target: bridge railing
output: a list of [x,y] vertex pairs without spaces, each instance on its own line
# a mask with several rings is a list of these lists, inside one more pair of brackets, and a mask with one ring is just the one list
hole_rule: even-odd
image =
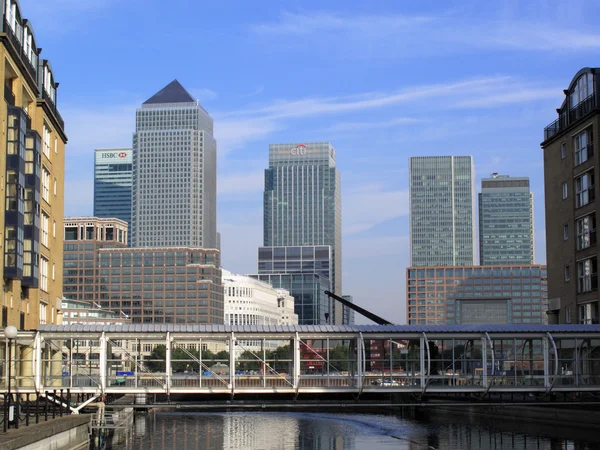
[[11,368],[11,387],[22,392],[39,392],[45,389],[70,389],[75,392],[258,392],[265,389],[275,392],[313,392],[322,390],[439,392],[454,391],[505,391],[530,390],[542,391],[587,389],[600,391],[600,328],[598,333],[581,336],[565,333],[508,333],[412,334],[371,335],[285,334],[262,335],[223,333],[218,335],[157,333],[149,334],[98,332],[75,336],[63,334],[21,333],[9,346],[6,340],[0,347],[0,384],[7,389],[9,360]]

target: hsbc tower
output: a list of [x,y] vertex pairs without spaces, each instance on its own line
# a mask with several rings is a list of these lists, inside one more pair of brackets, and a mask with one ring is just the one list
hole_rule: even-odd
[[117,218],[127,222],[129,229],[128,236],[131,236],[131,208],[132,186],[132,148],[115,148],[113,149],[96,149],[94,161],[94,216],[100,218]]

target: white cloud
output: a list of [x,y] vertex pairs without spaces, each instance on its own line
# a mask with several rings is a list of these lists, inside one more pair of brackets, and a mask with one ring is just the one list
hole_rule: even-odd
[[[277,36],[276,45],[287,35],[301,45],[309,39],[318,39],[321,50],[336,46],[336,53],[350,54],[359,58],[369,55],[393,57],[399,54],[426,55],[433,53],[463,52],[469,50],[501,50],[505,49],[535,51],[586,51],[600,48],[600,34],[593,27],[586,28],[580,20],[576,22],[565,21],[560,14],[549,14],[544,18],[537,9],[535,16],[522,11],[515,11],[501,20],[483,17],[472,14],[458,13],[440,14],[436,16],[412,16],[392,14],[377,14],[349,15],[327,12],[309,14],[283,13],[278,21],[255,24],[250,28],[258,35],[268,37]],[[419,45],[411,45],[418,35]],[[579,23],[578,27],[569,26],[570,23]],[[394,41],[395,45],[390,46],[389,41]],[[351,52],[343,51],[351,48]]]
[[206,88],[193,88],[188,90],[192,96],[199,100],[200,103],[202,104],[203,101],[207,101],[212,100],[217,98],[218,96],[216,92],[210,89]]
[[215,117],[215,128],[214,133],[218,143],[218,155],[222,157],[237,149],[242,148],[251,141],[257,140],[265,137],[277,130],[283,128],[282,124],[278,124],[274,121],[266,118],[219,118],[218,113]]
[[376,129],[382,129],[407,125],[414,125],[423,122],[422,120],[408,117],[400,117],[380,122],[339,122],[323,130],[325,132],[332,133],[361,131]]
[[408,191],[404,190],[397,190],[389,191],[378,185],[364,185],[343,193],[343,232],[345,236],[362,232],[370,229],[379,224],[392,219],[409,214],[409,198]]

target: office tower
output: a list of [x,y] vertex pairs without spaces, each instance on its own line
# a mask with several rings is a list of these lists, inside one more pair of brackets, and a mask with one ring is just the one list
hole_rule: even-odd
[[[306,246],[327,245],[333,248],[333,264],[331,268],[331,291],[341,294],[342,290],[341,273],[341,200],[340,175],[336,167],[334,148],[328,143],[303,143],[299,144],[273,144],[269,146],[269,167],[265,172],[264,215],[264,247],[289,246]],[[341,308],[333,305],[333,323],[341,323]]]
[[95,149],[94,169],[94,200],[93,213],[96,218],[117,218],[127,222],[129,229],[129,244],[131,240],[131,208],[132,186],[132,149],[126,148],[119,148],[115,149]]
[[449,266],[474,265],[475,259],[475,174],[472,156],[433,156],[431,157],[411,157],[409,162],[410,168],[410,216],[411,266]]
[[12,325],[20,329],[34,329],[41,323],[56,323],[61,305],[62,289],[62,225],[64,205],[64,165],[66,136],[64,122],[57,108],[57,84],[49,61],[39,58],[40,51],[31,22],[25,19],[17,0],[2,1],[3,22],[0,50],[4,77],[4,102],[0,108],[5,138],[0,141],[0,173],[3,210],[0,214],[0,226],[2,253],[0,260],[0,271],[3,277],[1,327]]
[[112,218],[77,217],[64,219],[64,252],[63,275],[63,293],[65,299],[80,300],[91,302],[98,302],[101,297],[99,284],[100,276],[97,267],[98,249],[103,248],[126,248],[128,240],[128,227],[126,222],[120,219]]
[[494,173],[491,177],[482,179],[482,191],[479,195],[479,219],[480,261],[481,265],[514,264],[533,264],[534,256],[533,195],[530,191],[529,177],[511,177]]
[[197,101],[175,80],[142,104],[136,113],[136,127],[133,142],[132,246],[140,247],[181,246],[199,248],[217,248],[216,215],[216,142],[213,136],[213,120]]
[[[343,317],[342,324],[349,325],[353,325],[355,322],[355,311],[345,306],[343,306]],[[343,295],[342,298],[351,303],[354,303],[353,296],[349,295]]]
[[545,265],[496,265],[492,266],[468,266],[408,267],[407,272],[406,294],[407,302],[407,322],[411,325],[460,324],[516,324],[547,323],[546,308],[548,299],[547,280],[547,269]]
[[[316,282],[315,288],[307,289],[312,292],[321,288],[321,283],[326,280],[327,285],[323,291],[323,295],[303,295],[307,290],[305,279],[302,283],[302,288],[292,287],[291,294],[296,298],[295,303],[296,312],[299,316],[300,324],[309,323],[313,324],[324,323],[331,323],[334,319],[334,305],[324,293],[325,290],[329,290],[331,285],[334,252],[331,246],[282,246],[278,247],[258,247],[258,274],[318,274],[319,278],[306,278]],[[278,283],[283,279],[274,276],[275,288],[283,288]],[[322,310],[326,312],[320,316],[320,323],[318,317],[314,317],[314,312]],[[337,310],[342,312],[342,305],[337,305]],[[303,314],[309,314],[306,318]],[[339,320],[338,324],[343,323]]]

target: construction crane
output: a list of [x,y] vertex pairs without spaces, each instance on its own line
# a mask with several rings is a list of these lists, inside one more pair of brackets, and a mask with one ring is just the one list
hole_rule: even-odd
[[392,323],[371,312],[366,310],[343,298],[329,291],[324,291],[328,296],[338,301],[349,308],[366,317],[380,325],[392,325]]

